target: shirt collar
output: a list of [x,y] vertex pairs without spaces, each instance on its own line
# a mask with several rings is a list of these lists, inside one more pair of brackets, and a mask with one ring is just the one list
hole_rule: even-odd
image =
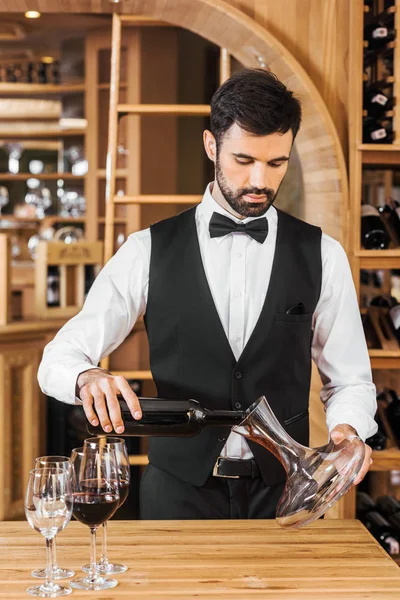
[[[201,202],[198,207],[198,213],[205,221],[208,228],[213,212],[217,212],[231,219],[236,223],[242,222],[244,224],[261,217],[247,217],[241,220],[234,216],[218,203],[213,197],[211,191],[212,181],[207,186]],[[275,208],[271,206],[265,215],[268,221],[272,210],[276,212]],[[227,236],[219,236],[221,237],[212,238],[219,243]]]

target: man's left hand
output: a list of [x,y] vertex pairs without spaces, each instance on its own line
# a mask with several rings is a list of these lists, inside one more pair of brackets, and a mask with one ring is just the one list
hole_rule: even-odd
[[[358,435],[356,430],[351,426],[347,424],[340,424],[335,427],[331,432],[330,436],[332,441],[337,445],[350,435]],[[359,484],[364,478],[370,467],[373,462],[371,456],[372,452],[372,448],[365,443],[365,456],[363,464],[359,473],[357,477],[353,483],[355,485]]]

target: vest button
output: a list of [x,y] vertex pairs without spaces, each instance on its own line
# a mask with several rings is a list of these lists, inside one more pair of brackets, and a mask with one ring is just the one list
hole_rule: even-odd
[[242,407],[241,403],[237,402],[236,401],[235,405],[234,405],[236,409],[240,409]]
[[218,442],[222,442],[226,441],[226,438],[224,437],[218,437],[217,440]]
[[237,370],[234,374],[235,378],[237,379],[241,379],[242,377],[242,372],[238,371]]

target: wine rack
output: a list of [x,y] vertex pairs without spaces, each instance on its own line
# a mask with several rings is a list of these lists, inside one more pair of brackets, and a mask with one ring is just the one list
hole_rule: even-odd
[[[382,215],[389,235],[389,242],[386,249],[365,249],[361,243],[361,224],[362,202],[377,206],[377,185],[386,198],[391,196],[396,180],[400,163],[400,112],[398,104],[400,96],[400,0],[371,0],[367,2],[356,0],[350,3],[349,109],[349,170],[350,198],[349,215],[350,249],[349,256],[363,320],[367,320],[377,336],[379,343],[369,349],[374,381],[379,391],[385,386],[400,390],[400,378],[398,371],[400,364],[400,347],[385,309],[375,309],[365,305],[364,297],[374,295],[373,284],[365,281],[365,272],[374,271],[381,274],[381,288],[375,295],[391,292],[391,272],[400,268],[400,239],[387,220],[387,215]],[[390,476],[385,471],[400,470],[400,450],[387,421],[383,418],[385,430],[389,441],[385,450],[374,451],[371,471],[381,471],[383,476]],[[371,101],[374,91],[385,94],[389,110],[378,109],[381,121],[390,134],[387,138],[367,139],[365,121],[370,117]],[[387,42],[377,48],[371,48],[370,24],[385,25],[390,31]],[[380,402],[379,416],[385,415]],[[370,193],[367,199],[366,186],[370,186]]]

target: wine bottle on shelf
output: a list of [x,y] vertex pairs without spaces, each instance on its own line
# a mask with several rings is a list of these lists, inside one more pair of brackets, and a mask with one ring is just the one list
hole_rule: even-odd
[[388,198],[385,205],[382,206],[378,209],[383,219],[385,216],[393,229],[397,239],[397,241],[400,245],[400,204],[398,201],[391,198]]
[[364,41],[368,42],[367,50],[376,50],[382,48],[389,42],[395,40],[395,29],[389,25],[393,25],[393,19],[388,18],[385,24],[385,19],[381,19],[376,22],[371,23],[364,26]]
[[361,244],[366,249],[386,249],[389,245],[390,239],[384,224],[376,207],[364,203],[361,207]]
[[356,496],[356,516],[361,520],[368,512],[376,510],[376,504],[368,493],[364,492],[357,491]]
[[363,142],[366,143],[380,144],[385,143],[392,143],[393,139],[393,128],[391,123],[387,120],[384,124],[372,117],[367,116],[363,118]]
[[51,307],[60,306],[60,277],[59,270],[57,266],[48,266],[47,285],[47,305]]
[[[236,410],[209,410],[202,407],[200,403],[193,399],[183,400],[152,398],[139,398],[142,411],[142,417],[139,421],[134,419],[126,402],[121,396],[118,397],[125,427],[125,431],[121,435],[114,432],[108,433],[107,435],[138,436],[178,436],[187,437],[197,435],[204,428],[208,426],[223,426],[232,427],[244,420],[244,412]],[[87,428],[91,435],[106,435],[105,433],[101,426],[94,426],[88,421]]]
[[372,510],[363,515],[360,519],[375,538],[389,554],[399,554],[400,550],[400,546],[398,536],[395,529],[381,514],[374,510]]
[[385,495],[377,498],[376,503],[377,509],[387,520],[390,516],[400,512],[400,503],[394,496],[390,495]]
[[378,118],[384,116],[385,112],[393,108],[394,99],[389,94],[384,92],[383,89],[377,88],[371,88],[369,87],[365,89],[364,96],[363,104],[364,108],[367,112],[369,117]]
[[385,413],[393,433],[397,440],[400,440],[400,399],[396,391],[392,389],[386,390],[388,395],[391,399],[385,411]]

